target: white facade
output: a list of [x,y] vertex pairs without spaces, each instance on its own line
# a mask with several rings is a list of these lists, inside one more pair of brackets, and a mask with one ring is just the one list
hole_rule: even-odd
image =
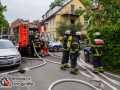
[[43,20],[44,20],[52,15],[62,7],[60,6],[56,6],[50,10],[43,16]]

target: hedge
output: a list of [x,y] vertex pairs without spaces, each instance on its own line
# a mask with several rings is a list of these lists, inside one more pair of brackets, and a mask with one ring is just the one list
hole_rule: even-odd
[[103,39],[105,41],[103,53],[103,60],[102,62],[105,69],[110,71],[120,73],[120,28],[119,28],[115,26],[110,25],[112,26],[110,26],[107,25],[103,26],[99,26],[95,27],[95,26],[87,30],[87,34],[88,36],[91,40],[92,41],[94,37],[93,35],[95,31],[96,32],[97,31],[101,33],[101,39]]

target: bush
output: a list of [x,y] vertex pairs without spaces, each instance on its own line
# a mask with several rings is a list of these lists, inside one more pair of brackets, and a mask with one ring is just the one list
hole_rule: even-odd
[[115,72],[120,73],[120,37],[119,39],[120,35],[120,28],[116,27],[118,26],[114,26],[110,25],[112,26],[104,25],[106,26],[100,26],[94,27],[90,29],[88,29],[87,34],[88,36],[91,40],[92,41],[94,37],[94,35],[93,37],[94,32],[99,31],[101,34],[101,39],[103,39],[105,43],[104,45],[103,58],[103,65],[105,69],[111,71]]

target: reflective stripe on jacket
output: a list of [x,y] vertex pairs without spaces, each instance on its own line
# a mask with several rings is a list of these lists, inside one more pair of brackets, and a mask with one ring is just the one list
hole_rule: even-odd
[[40,42],[36,42],[34,43],[36,48],[42,47],[40,45]]
[[75,53],[79,51],[80,47],[79,39],[75,37],[73,37],[73,40],[71,42],[70,49],[70,53]]
[[103,46],[104,45],[93,45],[95,44],[91,45],[90,52],[91,52],[93,56],[102,56]]

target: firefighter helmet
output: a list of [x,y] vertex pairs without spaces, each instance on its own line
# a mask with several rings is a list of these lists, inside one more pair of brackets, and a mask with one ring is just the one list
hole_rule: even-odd
[[66,35],[70,35],[70,30],[66,30],[65,33]]
[[100,33],[98,32],[96,32],[92,35],[96,36],[100,36]]
[[79,31],[75,32],[75,35],[81,35],[83,34]]

